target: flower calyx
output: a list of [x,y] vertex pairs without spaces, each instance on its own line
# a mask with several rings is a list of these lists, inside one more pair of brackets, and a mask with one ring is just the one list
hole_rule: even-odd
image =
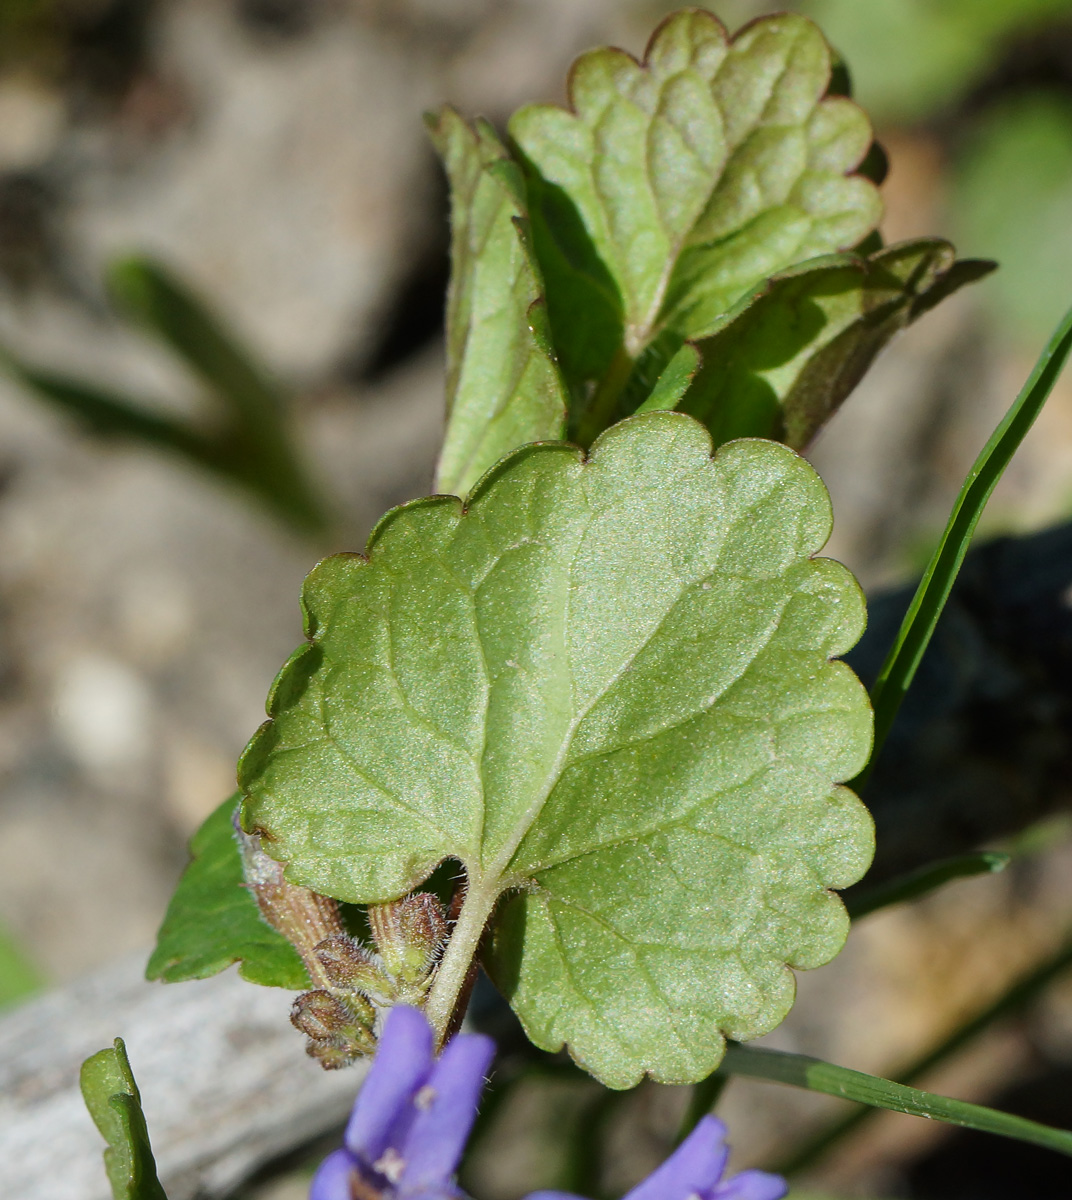
[[329,935],[313,948],[312,974],[319,987],[296,998],[290,1020],[309,1039],[306,1049],[326,1069],[337,1069],[376,1051],[375,1027],[377,1010],[402,1005],[421,1006],[432,983],[448,933],[447,916],[440,901],[430,893],[417,892],[396,901],[368,906],[367,914],[374,950],[341,931]]

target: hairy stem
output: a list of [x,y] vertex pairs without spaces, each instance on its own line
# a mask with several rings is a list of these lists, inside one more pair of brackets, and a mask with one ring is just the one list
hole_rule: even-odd
[[469,888],[436,973],[435,980],[429,994],[425,1011],[441,1045],[449,1033],[455,1010],[464,988],[486,926],[500,893],[496,887],[474,880]]

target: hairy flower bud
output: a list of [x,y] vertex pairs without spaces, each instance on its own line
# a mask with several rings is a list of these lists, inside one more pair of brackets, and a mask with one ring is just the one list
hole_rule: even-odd
[[309,1040],[306,1044],[306,1053],[317,1060],[324,1070],[337,1070],[350,1065],[356,1060],[370,1052],[343,1041],[335,1039],[317,1041]]
[[323,990],[313,990],[297,997],[291,1009],[291,1023],[315,1042],[338,1042],[353,1046],[355,1053],[372,1053],[375,1047],[375,1039],[371,1030],[375,1019],[375,1009],[367,1000],[357,995],[349,996],[344,1000]]
[[443,907],[435,896],[429,893],[416,893],[393,902],[368,907],[368,918],[373,937],[385,969],[392,975],[408,984],[417,984],[426,978],[433,969],[447,935],[447,922]]
[[314,952],[331,986],[363,993],[371,997],[387,1000],[391,994],[390,982],[374,962],[368,950],[357,941],[345,934],[336,934],[319,943],[315,948]]

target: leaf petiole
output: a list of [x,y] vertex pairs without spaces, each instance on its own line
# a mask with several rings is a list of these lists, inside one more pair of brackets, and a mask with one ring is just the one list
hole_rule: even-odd
[[435,980],[429,993],[425,1013],[436,1032],[439,1043],[445,1041],[454,1024],[455,1010],[461,997],[487,925],[501,892],[495,883],[471,883],[436,973]]

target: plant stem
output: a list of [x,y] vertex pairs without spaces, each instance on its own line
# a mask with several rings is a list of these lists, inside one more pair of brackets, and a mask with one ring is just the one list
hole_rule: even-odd
[[619,348],[606,374],[595,389],[586,408],[580,415],[572,438],[587,449],[614,419],[622,392],[628,382],[635,362],[623,348]]
[[679,1145],[692,1131],[703,1117],[709,1114],[717,1103],[730,1078],[717,1070],[694,1086],[674,1144]]
[[441,1044],[451,1026],[454,1011],[462,992],[486,926],[498,898],[499,890],[474,879],[469,888],[436,973],[435,981],[429,994],[425,1013]]

